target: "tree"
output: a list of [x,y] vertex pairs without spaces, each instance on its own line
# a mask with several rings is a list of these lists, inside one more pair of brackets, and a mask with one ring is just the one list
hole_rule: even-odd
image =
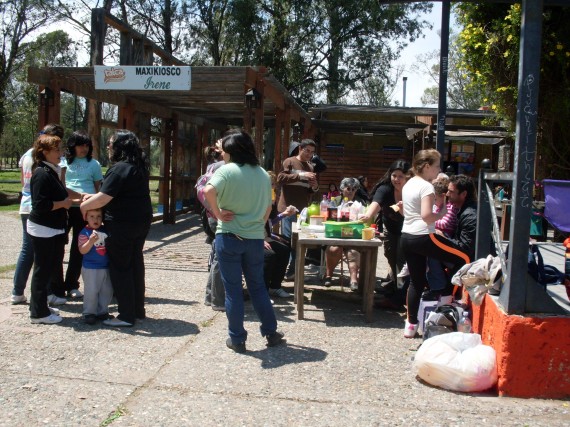
[[[64,31],[59,30],[50,33],[40,34],[34,41],[21,44],[21,52],[26,53],[17,58],[14,63],[12,75],[6,88],[4,108],[6,113],[2,138],[2,155],[17,157],[27,150],[35,138],[38,129],[37,120],[38,90],[36,85],[27,83],[27,67],[32,66],[76,66],[76,53],[75,44]],[[75,99],[70,95],[65,94],[62,98],[62,125],[67,129],[71,128],[73,123],[75,104]],[[80,118],[81,114],[81,105],[78,105]]]
[[404,72],[404,67],[399,65],[392,73],[388,80],[383,79],[373,76],[356,83],[356,87],[353,93],[353,97],[357,104],[362,105],[379,106],[399,105],[399,101],[393,101],[393,98],[396,87],[396,82],[400,80]]
[[25,45],[24,40],[43,27],[50,18],[49,9],[49,0],[5,0],[0,3],[0,35],[2,44],[0,54],[0,136],[4,131],[6,116],[6,92],[13,74],[19,71],[23,63],[21,59],[25,56],[32,54],[33,45]]
[[[464,54],[462,67],[482,89],[491,108],[502,118],[514,124],[516,120],[521,14],[521,4],[506,5],[461,3],[456,6],[459,22],[463,24],[463,29],[460,35],[460,48]],[[567,180],[570,176],[570,136],[567,131],[567,124],[570,120],[570,31],[567,23],[570,18],[570,7],[545,7],[543,13],[543,31],[538,113],[537,164],[537,179],[549,177]]]
[[[447,98],[447,106],[451,108],[475,110],[483,106],[483,95],[478,85],[474,84],[473,80],[460,66],[463,61],[463,55],[461,51],[458,47],[458,36],[455,34],[450,34],[449,44],[448,67]],[[440,50],[436,50],[416,56],[416,62],[411,66],[414,70],[428,76],[434,85],[425,89],[421,99],[423,105],[434,104],[438,104],[439,100],[439,72]]]

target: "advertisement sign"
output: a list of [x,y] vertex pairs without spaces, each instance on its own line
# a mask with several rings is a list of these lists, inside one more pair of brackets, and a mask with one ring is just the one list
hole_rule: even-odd
[[140,66],[95,66],[95,90],[139,90],[156,91],[191,90],[191,67],[187,66]]

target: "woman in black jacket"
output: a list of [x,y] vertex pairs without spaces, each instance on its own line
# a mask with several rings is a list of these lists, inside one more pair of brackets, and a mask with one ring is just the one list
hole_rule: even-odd
[[67,189],[60,179],[58,166],[62,152],[61,147],[61,140],[58,136],[42,134],[35,141],[32,153],[33,161],[33,172],[30,184],[32,207],[27,225],[27,232],[31,237],[34,250],[34,267],[31,285],[31,297],[30,308],[31,322],[48,324],[59,323],[62,319],[55,310],[49,308],[48,303],[49,298],[53,298],[55,290],[51,288],[52,294],[48,295],[48,288],[52,276],[62,264],[66,235],[67,210],[72,204],[70,197],[81,199],[81,194]]

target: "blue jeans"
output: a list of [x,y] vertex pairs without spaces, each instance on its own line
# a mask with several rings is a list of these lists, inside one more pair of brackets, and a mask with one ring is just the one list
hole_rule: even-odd
[[246,283],[254,310],[261,322],[260,330],[263,337],[277,332],[277,322],[263,278],[264,248],[263,239],[243,239],[228,233],[216,234],[215,245],[221,274],[226,294],[225,299],[226,314],[229,324],[229,333],[232,343],[237,344],[245,342],[247,338],[247,332],[244,328],[244,305],[242,287],[242,272],[245,277]]
[[21,296],[24,292],[28,278],[32,268],[34,260],[34,253],[32,240],[31,236],[27,233],[27,223],[29,214],[21,214],[22,227],[23,227],[22,242],[21,250],[18,258],[13,281],[14,287],[11,294]]
[[[283,219],[281,223],[282,232],[281,234],[286,237],[291,241],[292,239],[292,223],[296,221],[296,216],[292,215]],[[295,272],[296,249],[292,246],[289,259],[289,263],[287,269],[287,274]]]

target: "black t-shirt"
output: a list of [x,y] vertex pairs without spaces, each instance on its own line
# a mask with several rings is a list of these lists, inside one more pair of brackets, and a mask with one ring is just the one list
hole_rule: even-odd
[[388,231],[395,234],[401,234],[404,218],[399,212],[396,212],[390,207],[396,203],[394,195],[394,190],[392,186],[385,184],[378,187],[373,197],[373,202],[380,204],[381,210],[382,222]]
[[106,174],[100,191],[103,193],[113,197],[110,203],[105,206],[105,221],[112,221],[141,222],[151,221],[152,217],[152,208],[149,190],[149,178],[148,174],[144,169],[130,163],[124,162],[118,162],[109,169]]

